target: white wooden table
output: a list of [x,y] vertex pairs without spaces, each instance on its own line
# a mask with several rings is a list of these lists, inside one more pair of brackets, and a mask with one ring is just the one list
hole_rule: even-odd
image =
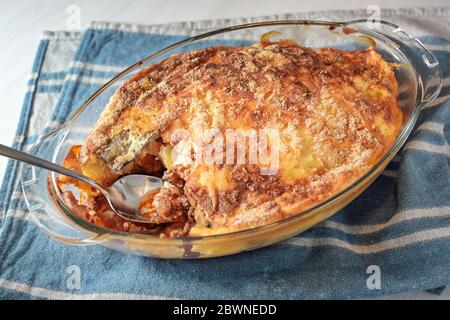
[[[323,10],[342,9],[363,9],[370,5],[376,5],[382,8],[417,7],[422,6],[450,6],[449,0],[348,0],[344,1],[332,0],[321,1],[313,0],[214,0],[198,0],[194,1],[178,0],[154,0],[150,1],[138,0],[99,0],[95,1],[81,0],[62,0],[58,1],[46,0],[35,1],[31,0],[0,0],[0,95],[1,99],[0,110],[0,143],[10,145],[13,139],[21,108],[24,93],[36,50],[42,31],[47,30],[66,30],[73,26],[68,19],[68,8],[72,5],[77,5],[81,10],[81,29],[85,28],[91,21],[110,21],[149,24],[196,20],[228,18]],[[404,299],[425,299],[438,297],[427,293],[419,292],[395,296]],[[0,180],[3,176],[6,160],[0,157]],[[438,298],[450,299],[450,290],[448,287],[444,294]]]

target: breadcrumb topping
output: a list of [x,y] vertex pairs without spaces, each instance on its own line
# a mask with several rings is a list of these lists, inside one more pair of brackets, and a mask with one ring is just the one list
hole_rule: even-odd
[[[316,50],[299,46],[291,41],[257,43],[249,47],[211,47],[170,57],[141,71],[125,83],[113,96],[79,152],[80,171],[104,185],[112,184],[118,177],[135,172],[144,172],[152,174],[161,170],[160,151],[162,146],[177,147],[181,138],[173,136],[178,129],[186,130],[194,149],[204,147],[211,141],[197,139],[205,135],[205,130],[214,128],[225,136],[228,129],[276,130],[280,134],[278,171],[270,175],[261,174],[262,163],[221,163],[215,165],[196,163],[194,158],[177,162],[164,173],[165,184],[152,200],[152,209],[147,212],[157,224],[174,222],[178,227],[168,233],[172,235],[198,235],[234,231],[266,224],[297,213],[332,196],[354,181],[374,165],[393,143],[402,125],[402,114],[397,102],[398,89],[393,66],[382,59],[374,48],[352,51],[327,48]],[[96,207],[88,203],[87,208]]]

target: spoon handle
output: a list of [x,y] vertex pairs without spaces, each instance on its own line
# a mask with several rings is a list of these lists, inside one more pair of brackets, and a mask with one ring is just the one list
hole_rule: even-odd
[[43,168],[63,175],[68,176],[86,183],[103,192],[105,190],[100,186],[93,180],[83,175],[59,165],[56,164],[21,151],[8,147],[4,145],[0,144],[0,155]]

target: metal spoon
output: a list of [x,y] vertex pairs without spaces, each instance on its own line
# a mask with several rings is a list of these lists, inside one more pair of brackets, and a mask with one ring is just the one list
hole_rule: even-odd
[[119,179],[112,185],[106,188],[102,187],[93,180],[85,176],[74,171],[40,158],[34,156],[0,144],[0,155],[36,166],[64,175],[68,176],[83,182],[93,187],[101,192],[105,197],[114,211],[123,218],[129,221],[144,223],[152,223],[143,216],[139,215],[139,201],[144,195],[150,191],[161,187],[163,183],[162,179],[157,177],[137,174],[133,174],[125,176]]

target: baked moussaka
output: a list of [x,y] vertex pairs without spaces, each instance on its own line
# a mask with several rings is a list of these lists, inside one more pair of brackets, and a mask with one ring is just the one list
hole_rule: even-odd
[[[147,232],[157,230],[163,236],[196,236],[226,233],[261,226],[291,216],[315,205],[344,189],[374,166],[392,145],[402,126],[402,113],[397,102],[398,87],[394,75],[395,65],[388,63],[372,48],[351,51],[326,48],[315,50],[301,46],[291,41],[257,43],[248,47],[217,46],[172,56],[141,71],[123,84],[112,97],[83,145],[73,147],[67,157],[65,165],[81,172],[106,187],[122,176],[133,173],[143,173],[162,176],[165,184],[142,200],[142,213],[154,223],[149,225],[130,223],[115,215],[96,191],[78,186],[82,194],[77,200],[69,190],[63,194],[68,205],[84,218],[96,224],[122,231]],[[74,183],[67,178],[60,178],[60,185]]]

